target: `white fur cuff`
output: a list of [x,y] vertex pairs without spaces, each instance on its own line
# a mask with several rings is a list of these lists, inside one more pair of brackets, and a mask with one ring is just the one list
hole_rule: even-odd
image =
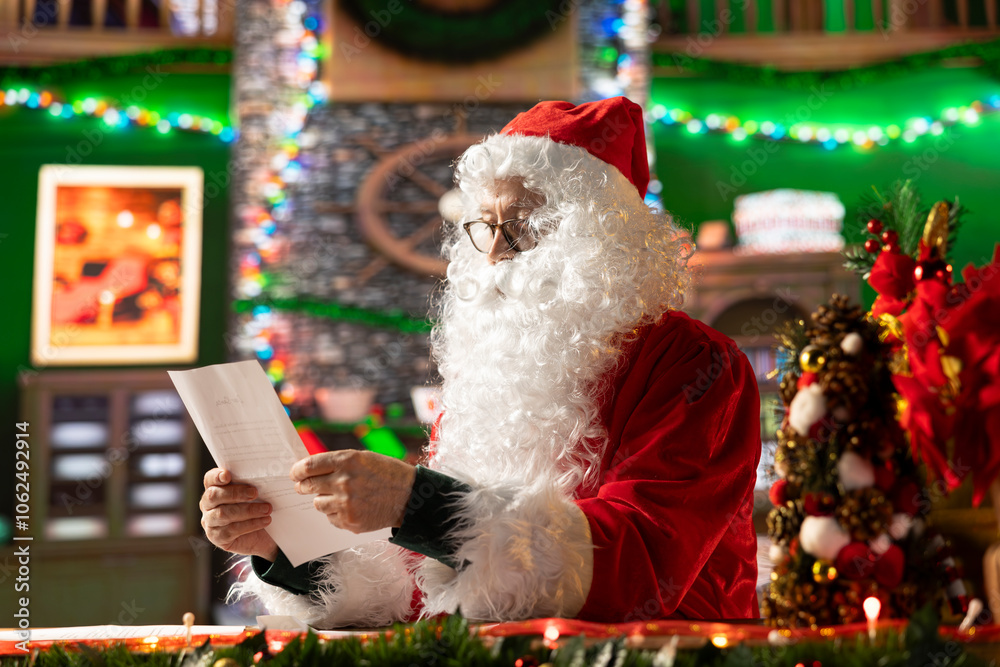
[[435,561],[426,560],[417,571],[418,584],[426,595],[424,615],[461,612],[467,619],[505,621],[537,617],[573,617],[581,610],[589,592],[593,573],[593,550],[588,519],[576,504],[553,490],[511,496],[495,491],[478,490],[469,494],[462,511],[470,520],[458,539],[462,544],[454,558],[466,564],[459,573]]
[[411,616],[414,585],[408,566],[409,552],[384,541],[377,541],[328,556],[317,576],[317,588],[309,595],[297,595],[263,582],[251,571],[246,581],[235,584],[229,592],[229,600],[250,596],[259,598],[271,614],[294,616],[314,627],[324,629],[349,626],[379,627],[406,620]]

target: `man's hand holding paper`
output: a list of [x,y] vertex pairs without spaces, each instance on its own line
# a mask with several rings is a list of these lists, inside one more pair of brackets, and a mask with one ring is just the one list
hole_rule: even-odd
[[[224,541],[253,550],[253,555],[277,554],[258,533],[262,529],[295,566],[320,557],[390,535],[389,528],[358,534],[335,526],[313,505],[313,495],[299,495],[290,476],[293,466],[309,455],[258,361],[246,361],[168,373],[219,468],[209,472],[213,479],[206,478],[206,491],[201,504],[208,537],[221,548]],[[252,501],[248,487],[255,488],[258,502]],[[269,524],[267,511],[252,505],[270,505]],[[227,472],[235,484],[224,484]]]
[[273,561],[277,555],[278,547],[275,541],[265,530],[271,522],[271,503],[256,501],[258,494],[256,488],[250,485],[233,483],[230,472],[214,467],[204,477],[205,492],[199,505],[203,515],[201,524],[209,540],[217,546],[232,553],[257,556]]

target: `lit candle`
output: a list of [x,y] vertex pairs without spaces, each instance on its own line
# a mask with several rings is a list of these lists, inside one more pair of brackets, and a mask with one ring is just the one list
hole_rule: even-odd
[[870,641],[874,644],[876,633],[876,625],[880,614],[881,604],[878,598],[874,597],[867,597],[863,603],[863,607],[867,620],[868,632]]
[[195,617],[192,612],[185,612],[182,617],[182,622],[185,628],[186,644],[189,648],[191,646],[193,625],[194,625]]

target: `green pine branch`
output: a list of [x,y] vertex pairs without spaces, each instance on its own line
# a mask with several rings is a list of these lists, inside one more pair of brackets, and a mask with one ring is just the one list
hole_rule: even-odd
[[[311,632],[289,643],[282,651],[271,655],[262,632],[237,645],[217,648],[207,645],[183,652],[131,652],[122,645],[101,649],[80,644],[47,648],[34,655],[0,657],[0,667],[200,667],[220,665],[283,667],[324,667],[332,665],[365,665],[371,667],[401,667],[432,665],[463,667],[512,667],[519,658],[533,658],[536,664],[550,663],[555,667],[595,666],[652,667],[669,663],[658,651],[627,648],[624,636],[602,641],[585,640],[582,636],[567,638],[554,651],[542,645],[537,636],[516,636],[483,641],[459,615],[395,626],[390,635],[382,634],[364,641],[355,636],[325,642]],[[985,667],[986,662],[954,641],[945,642],[938,632],[939,619],[930,605],[915,614],[901,636],[893,630],[882,631],[874,646],[865,635],[828,641],[802,641],[786,646],[748,646],[742,644],[719,649],[710,642],[698,649],[679,649],[673,664],[682,667],[741,667],[749,664],[761,667],[788,667],[798,664],[897,667],[935,663],[936,656],[949,656],[948,666]],[[253,657],[262,653],[258,664]]]
[[[857,210],[857,223],[864,230],[869,220],[875,219],[882,223],[883,231],[891,230],[897,233],[899,251],[912,257],[916,257],[931,206],[923,205],[921,196],[912,180],[895,181],[881,193],[874,185],[871,194],[863,194]],[[844,267],[867,279],[878,253],[868,253],[861,247],[850,247],[844,253]],[[947,255],[952,249],[967,211],[956,199],[949,203],[949,231]],[[866,238],[878,238],[864,231]]]

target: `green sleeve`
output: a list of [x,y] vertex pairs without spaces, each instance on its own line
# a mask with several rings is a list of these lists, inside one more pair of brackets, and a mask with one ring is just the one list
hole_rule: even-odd
[[309,561],[297,567],[293,567],[283,552],[279,549],[277,557],[273,563],[259,556],[253,556],[250,561],[256,575],[264,582],[281,588],[292,593],[302,595],[308,594],[316,588],[314,577],[322,565],[321,561]]
[[456,501],[472,490],[468,485],[442,473],[417,465],[414,483],[401,526],[392,530],[391,543],[435,559],[456,569],[458,565],[452,557],[459,547],[452,536],[459,522],[456,516]]

